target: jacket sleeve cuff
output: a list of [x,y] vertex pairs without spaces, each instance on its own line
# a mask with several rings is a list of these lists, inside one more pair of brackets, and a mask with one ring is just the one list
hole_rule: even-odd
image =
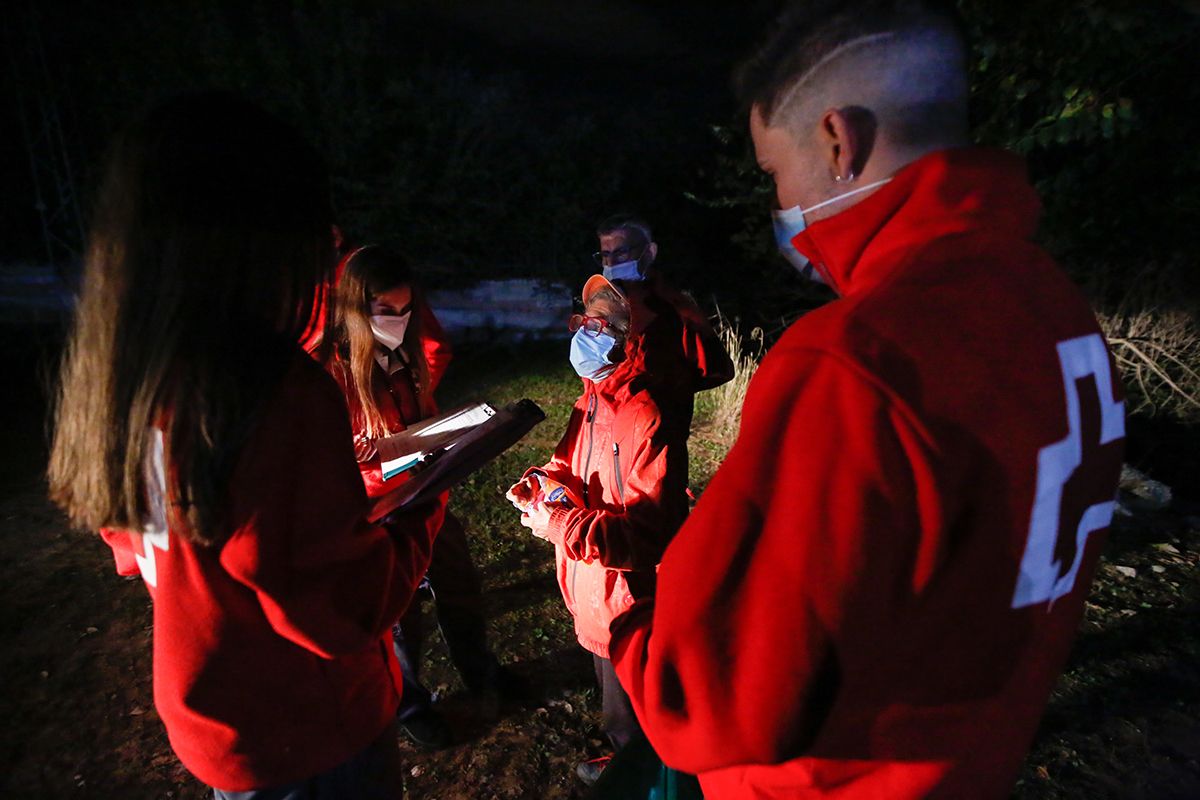
[[549,521],[545,530],[545,538],[552,543],[558,545],[562,546],[570,515],[570,510],[565,508],[555,506],[550,508],[550,514]]

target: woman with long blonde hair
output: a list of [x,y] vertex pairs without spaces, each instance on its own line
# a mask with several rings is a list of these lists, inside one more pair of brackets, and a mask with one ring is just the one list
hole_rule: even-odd
[[390,518],[387,529],[366,523],[367,499],[355,465],[344,405],[336,385],[297,345],[333,263],[329,183],[322,161],[292,129],[246,101],[219,92],[181,96],[161,103],[123,134],[112,154],[90,232],[82,291],[62,367],[49,472],[51,496],[78,526],[101,531],[122,574],[140,574],[154,601],[153,663],[155,703],[176,753],[187,768],[220,798],[393,798],[404,791],[393,721],[403,684],[390,656],[388,631],[411,599],[427,564],[441,508]]
[[[448,340],[414,277],[410,262],[401,254],[384,246],[372,245],[353,250],[341,264],[341,273],[333,293],[334,319],[319,347],[326,366],[342,388],[349,408],[360,472],[369,497],[381,496],[406,479],[404,473],[386,480],[374,442],[381,437],[396,433],[436,412],[434,394],[452,354]],[[477,695],[523,693],[519,679],[500,665],[487,646],[480,574],[473,563],[462,522],[448,510],[435,545],[427,576],[429,590],[433,595],[439,625],[452,660],[468,689]],[[450,743],[450,731],[433,708],[431,695],[419,680],[423,631],[421,602],[414,602],[394,630],[394,648],[404,676],[405,692],[398,715],[401,731],[420,747],[437,748]]]

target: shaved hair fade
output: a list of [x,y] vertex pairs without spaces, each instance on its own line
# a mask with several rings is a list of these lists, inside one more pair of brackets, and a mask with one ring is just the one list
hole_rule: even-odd
[[952,3],[935,0],[857,0],[841,1],[789,2],[775,22],[763,44],[741,65],[734,79],[738,95],[746,110],[758,108],[765,122],[798,133],[816,124],[819,115],[829,108],[859,107],[874,113],[881,132],[899,145],[922,146],[966,139],[967,125],[967,49],[961,21]]

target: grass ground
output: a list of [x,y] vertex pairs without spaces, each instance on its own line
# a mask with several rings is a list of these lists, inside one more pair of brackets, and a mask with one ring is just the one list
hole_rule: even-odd
[[[7,390],[0,495],[0,720],[0,797],[197,798],[208,795],[175,760],[153,707],[150,678],[150,605],[141,582],[115,577],[106,548],[94,537],[70,531],[46,500],[40,472],[44,458],[43,402],[30,375],[44,349],[36,339],[8,337],[6,362],[15,372]],[[436,635],[429,641],[426,677],[457,737],[456,745],[434,754],[406,751],[411,796],[425,798],[579,798],[571,771],[577,761],[603,751],[590,661],[574,641],[570,619],[556,592],[549,545],[528,535],[501,494],[525,466],[543,462],[558,439],[579,386],[565,359],[565,345],[486,351],[458,359],[440,393],[445,404],[478,397],[497,403],[531,396],[545,408],[549,418],[514,448],[455,491],[452,502],[470,530],[474,555],[485,577],[491,639],[500,658],[539,688],[541,700],[527,708],[482,711],[465,695]],[[1200,798],[1200,520],[1165,512],[1118,520],[1068,670],[1060,682],[1014,795],[1019,798]],[[693,487],[701,487],[722,453],[719,437],[704,428],[693,441]]]

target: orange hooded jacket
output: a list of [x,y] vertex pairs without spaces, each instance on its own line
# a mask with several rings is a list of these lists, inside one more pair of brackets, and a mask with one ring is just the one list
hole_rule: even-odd
[[599,381],[583,379],[584,391],[575,404],[566,431],[551,460],[541,468],[529,470],[526,475],[539,472],[567,487],[573,507],[553,506],[547,528],[537,532],[555,545],[558,582],[567,606],[574,617],[577,639],[587,651],[608,658],[610,621],[652,592],[656,568],[664,549],[687,514],[687,415],[676,394],[662,391],[663,383],[654,381],[645,369],[644,338],[636,335],[627,340],[625,358],[610,375]]

